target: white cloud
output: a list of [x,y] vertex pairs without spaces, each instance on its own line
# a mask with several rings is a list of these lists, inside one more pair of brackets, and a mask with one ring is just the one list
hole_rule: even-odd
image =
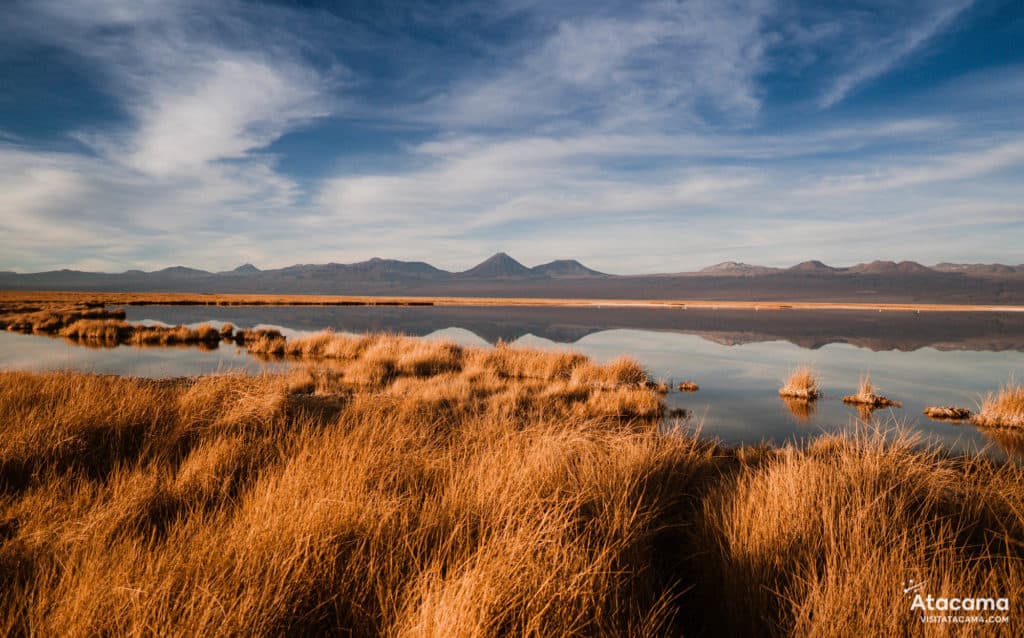
[[34,12],[18,16],[28,36],[54,43],[95,64],[110,90],[132,117],[130,123],[116,130],[80,130],[76,136],[113,161],[157,177],[203,169],[211,161],[243,158],[269,144],[289,130],[338,109],[332,92],[337,88],[339,69],[317,70],[296,54],[304,45],[301,34],[279,29],[277,24],[259,31],[251,25],[254,19],[271,20],[279,16],[257,6],[251,7],[230,2],[204,4],[189,0],[130,2],[122,0],[103,0],[99,3],[68,0],[33,5]]
[[301,122],[327,113],[313,73],[297,67],[276,68],[263,61],[239,58],[221,54],[203,67],[189,72],[189,77],[179,81],[162,83],[149,87],[143,103],[135,107],[138,127],[131,137],[128,163],[142,171],[159,176],[183,170],[194,170],[213,160],[244,157],[249,152],[264,147]]
[[[926,139],[946,123],[940,121],[899,119],[885,122],[867,122],[789,136],[741,136],[729,134],[629,135],[598,133],[557,137],[528,136],[496,140],[481,136],[458,137],[428,142],[409,149],[410,154],[420,158],[420,167],[404,173],[339,176],[323,182],[317,201],[333,223],[359,226],[430,223],[466,231],[535,219],[652,213],[684,215],[711,207],[724,211],[728,205],[751,206],[741,197],[767,178],[806,181],[804,173],[782,176],[765,165],[771,162],[812,157],[817,153],[861,150],[874,144],[890,144],[896,135],[906,141]],[[617,165],[644,164],[643,171],[622,170]],[[821,180],[804,188],[835,187]]]
[[889,158],[882,167],[850,174],[828,176],[811,186],[800,191],[804,195],[820,197],[841,196],[867,191],[890,191],[940,182],[960,180],[990,173],[1007,168],[1024,165],[1024,139],[1017,139],[979,150],[905,158]]
[[0,153],[0,200],[3,210],[9,212],[0,218],[8,230],[24,226],[26,221],[73,204],[75,200],[83,195],[89,187],[78,173],[57,166],[47,165],[24,166],[10,161]]
[[735,191],[756,181],[749,171],[733,168],[713,170],[692,168],[663,170],[630,179],[604,167],[605,162],[663,154],[671,156],[685,150],[673,147],[670,140],[651,137],[585,136],[565,139],[531,138],[494,142],[459,140],[425,144],[416,151],[432,159],[428,167],[404,174],[339,177],[325,182],[318,201],[333,221],[350,225],[376,225],[415,221],[464,231],[541,218],[675,211],[682,212],[688,206],[713,203],[715,193]]
[[32,270],[81,265],[100,258],[116,270],[137,267],[161,267],[175,263],[216,264],[233,261],[244,255],[239,248],[248,246],[251,255],[265,254],[277,239],[294,238],[291,219],[280,213],[299,209],[296,184],[276,174],[268,164],[250,160],[244,166],[214,164],[198,174],[163,178],[159,181],[96,157],[22,150],[0,146],[0,230],[0,251],[13,267]]

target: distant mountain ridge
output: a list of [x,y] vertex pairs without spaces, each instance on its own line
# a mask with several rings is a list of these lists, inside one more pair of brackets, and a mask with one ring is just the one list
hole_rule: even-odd
[[[81,271],[65,268],[59,270],[34,273],[19,273],[10,270],[0,271],[0,276],[20,275],[25,276],[62,273],[80,275],[112,276],[125,275],[164,275],[180,277],[198,277],[223,274],[250,275],[279,272],[339,272],[388,273],[427,276],[455,276],[469,278],[531,277],[541,275],[556,277],[607,277],[612,275],[592,269],[574,259],[558,259],[529,268],[504,252],[499,252],[467,270],[456,272],[443,270],[421,261],[407,261],[374,257],[365,261],[348,264],[333,262],[322,264],[296,264],[277,269],[262,270],[249,262],[227,271],[214,272],[180,265],[171,266],[152,271],[133,269],[118,273]],[[1024,265],[951,263],[943,262],[930,267],[913,261],[891,261],[877,260],[844,267],[832,266],[818,260],[808,260],[787,268],[765,266],[733,261],[725,261],[690,272],[677,272],[676,275],[741,275],[746,276],[769,275],[783,272],[824,273],[865,273],[874,274],[935,272],[1002,275],[1024,273]]]
[[768,274],[779,271],[779,268],[768,267],[748,264],[741,262],[727,261],[700,269],[696,274],[717,275],[750,276]]
[[787,269],[788,272],[801,273],[831,273],[840,272],[842,269],[831,267],[818,260],[808,260],[795,265]]
[[606,274],[589,268],[578,261],[573,259],[560,259],[533,267],[531,270],[536,273],[554,277],[600,277],[607,276]]
[[892,261],[883,261],[877,260],[869,263],[859,264],[847,269],[848,272],[877,274],[914,273],[934,272],[933,270],[921,264],[911,261],[902,261],[897,263]]
[[1003,275],[1017,273],[1024,273],[1024,263],[1014,266],[996,263],[994,264],[962,264],[943,262],[932,267],[932,269],[941,272],[956,272],[972,274],[976,274]]
[[466,278],[503,278],[528,277],[537,274],[504,252],[500,252],[468,270],[458,273],[459,276]]
[[694,272],[641,275],[616,275],[599,272],[574,259],[560,259],[529,267],[501,251],[469,269],[455,272],[441,269],[426,262],[376,258],[354,263],[298,264],[264,271],[249,262],[231,270],[216,273],[179,265],[148,272],[133,269],[122,273],[83,272],[65,269],[36,273],[0,272],[0,289],[181,292],[186,293],[270,293],[440,296],[551,297],[564,298],[790,300],[1005,304],[1024,305],[1024,265],[943,263],[930,267],[911,261],[875,261],[839,268],[814,259],[784,269],[729,260]]

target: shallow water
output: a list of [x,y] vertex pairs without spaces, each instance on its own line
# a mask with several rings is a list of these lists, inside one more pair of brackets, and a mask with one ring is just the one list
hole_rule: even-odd
[[[656,377],[671,381],[694,380],[701,387],[697,393],[671,392],[666,399],[670,408],[685,408],[692,416],[679,422],[677,427],[694,428],[730,443],[780,442],[864,426],[857,411],[838,399],[855,391],[859,376],[867,371],[882,394],[902,402],[902,407],[875,411],[873,423],[900,422],[956,451],[971,451],[995,444],[990,453],[1002,457],[1008,441],[993,441],[991,432],[964,425],[932,421],[920,414],[926,405],[955,404],[975,409],[983,393],[995,389],[1011,377],[1024,378],[1024,315],[775,311],[739,311],[589,308],[327,307],[140,306],[127,308],[129,321],[190,324],[230,322],[239,327],[278,327],[289,337],[329,328],[342,332],[391,331],[432,338],[449,338],[467,345],[488,345],[500,340],[529,347],[573,349],[605,362],[624,353],[639,360]],[[236,369],[255,371],[281,368],[287,364],[261,362],[230,344],[207,352],[196,348],[136,348],[90,349],[53,338],[0,333],[0,367],[11,369],[69,369],[148,376],[180,376]],[[814,365],[826,394],[810,414],[792,412],[776,393],[791,368],[804,363]]]

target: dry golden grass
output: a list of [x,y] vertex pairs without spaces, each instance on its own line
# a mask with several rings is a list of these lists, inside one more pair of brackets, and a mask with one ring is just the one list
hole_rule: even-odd
[[[533,635],[941,635],[943,627],[920,625],[899,589],[906,578],[929,579],[932,595],[1017,596],[1024,588],[1024,469],[979,458],[946,458],[903,439],[887,443],[881,435],[820,439],[807,449],[727,448],[657,428],[663,404],[638,365],[625,359],[602,367],[578,355],[501,348],[487,351],[385,335],[322,336],[284,342],[296,352],[320,352],[316,366],[298,362],[291,374],[155,380],[66,373],[0,373],[0,635],[307,635],[312,634],[474,636]],[[993,635],[1012,635],[1019,618],[991,627]]]
[[61,304],[57,303],[0,303],[0,329],[11,331],[42,334],[56,334],[74,324],[84,321],[98,321],[123,320],[127,313],[122,309],[107,310],[103,307],[90,303]]
[[[659,493],[678,494],[700,467],[676,462],[685,457],[710,460],[713,447],[656,438],[651,414],[636,418],[636,404],[658,406],[657,396],[639,386],[577,390],[555,398],[536,374],[471,376],[449,371],[424,376],[416,349],[405,348],[410,375],[393,384],[352,387],[334,369],[306,368],[285,376],[226,376],[160,381],[77,374],[0,373],[0,411],[9,416],[0,439],[0,578],[6,595],[0,599],[0,632],[63,635],[182,633],[194,635],[316,633],[478,635],[504,632],[658,634],[668,625],[660,590],[643,590]],[[388,335],[377,344],[406,343]],[[432,356],[445,346],[429,344]]]
[[63,337],[74,342],[93,347],[114,347],[121,343],[139,346],[171,346],[189,344],[207,348],[215,348],[220,340],[234,340],[233,326],[227,324],[220,329],[208,324],[203,324],[194,328],[183,326],[149,326],[124,322],[125,314],[123,309],[108,310],[88,304],[62,305],[52,303],[31,305],[19,304],[0,304],[0,329]]
[[810,366],[799,366],[793,370],[782,387],[779,391],[779,395],[785,398],[812,401],[816,400],[821,394],[819,385],[813,370]]
[[843,397],[843,402],[860,406],[864,406],[868,410],[884,407],[894,406],[898,407],[902,404],[887,397],[876,394],[877,389],[871,382],[869,373],[860,377],[857,394],[849,395]]
[[[500,342],[493,348],[464,348],[450,341],[421,339],[393,334],[342,335],[328,331],[294,339],[288,339],[275,332],[257,335],[246,333],[242,340],[248,352],[260,356],[331,362],[341,371],[346,382],[361,386],[381,386],[403,377],[436,377],[451,373],[459,374],[471,383],[510,380],[519,381],[522,388],[542,389],[553,396],[586,394],[596,401],[612,401],[611,397],[627,391],[636,397],[647,397],[650,393],[638,391],[647,388],[663,395],[667,385],[650,381],[645,370],[633,360],[621,357],[601,366],[579,353],[514,348]],[[651,412],[653,408],[645,399],[643,413]]]
[[1006,385],[1001,387],[998,392],[990,393],[985,396],[977,413],[972,418],[972,422],[978,425],[990,427],[1024,428],[1024,387],[1016,383],[1011,379]]
[[[804,450],[785,448],[765,464],[743,467],[735,478],[716,486],[703,501],[698,536],[703,551],[703,573],[717,601],[723,635],[904,636],[915,635],[978,635],[979,626],[923,625],[903,590],[906,580],[927,581],[927,595],[953,597],[1009,597],[1012,606],[1024,589],[1024,535],[1024,495],[1020,489],[1021,467],[995,464],[979,459],[950,459],[919,449],[915,440],[905,437],[886,444],[877,433],[858,436],[819,438]],[[985,635],[1012,635],[1019,630],[1019,617],[1012,611],[1009,624],[984,626]]]
[[117,319],[80,319],[59,330],[57,334],[73,340],[106,341],[119,342],[133,333],[133,326],[125,321]]
[[198,343],[217,344],[222,338],[221,331],[209,324],[203,324],[193,328],[182,326],[167,327],[163,326],[149,326],[135,325],[127,338],[128,343],[143,345],[200,344]]

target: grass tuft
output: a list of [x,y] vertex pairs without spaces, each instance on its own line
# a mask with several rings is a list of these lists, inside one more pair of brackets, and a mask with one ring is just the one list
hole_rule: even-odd
[[893,406],[900,407],[900,403],[882,395],[876,394],[876,388],[871,382],[869,374],[864,374],[859,381],[857,394],[844,396],[842,400],[846,403],[865,407],[871,409]]
[[977,414],[972,418],[972,422],[978,425],[991,427],[1024,428],[1024,387],[1011,380],[996,392],[987,394],[984,398]]
[[800,366],[793,370],[782,387],[779,391],[779,395],[785,398],[812,401],[816,400],[821,394],[818,382],[813,370],[810,366]]

